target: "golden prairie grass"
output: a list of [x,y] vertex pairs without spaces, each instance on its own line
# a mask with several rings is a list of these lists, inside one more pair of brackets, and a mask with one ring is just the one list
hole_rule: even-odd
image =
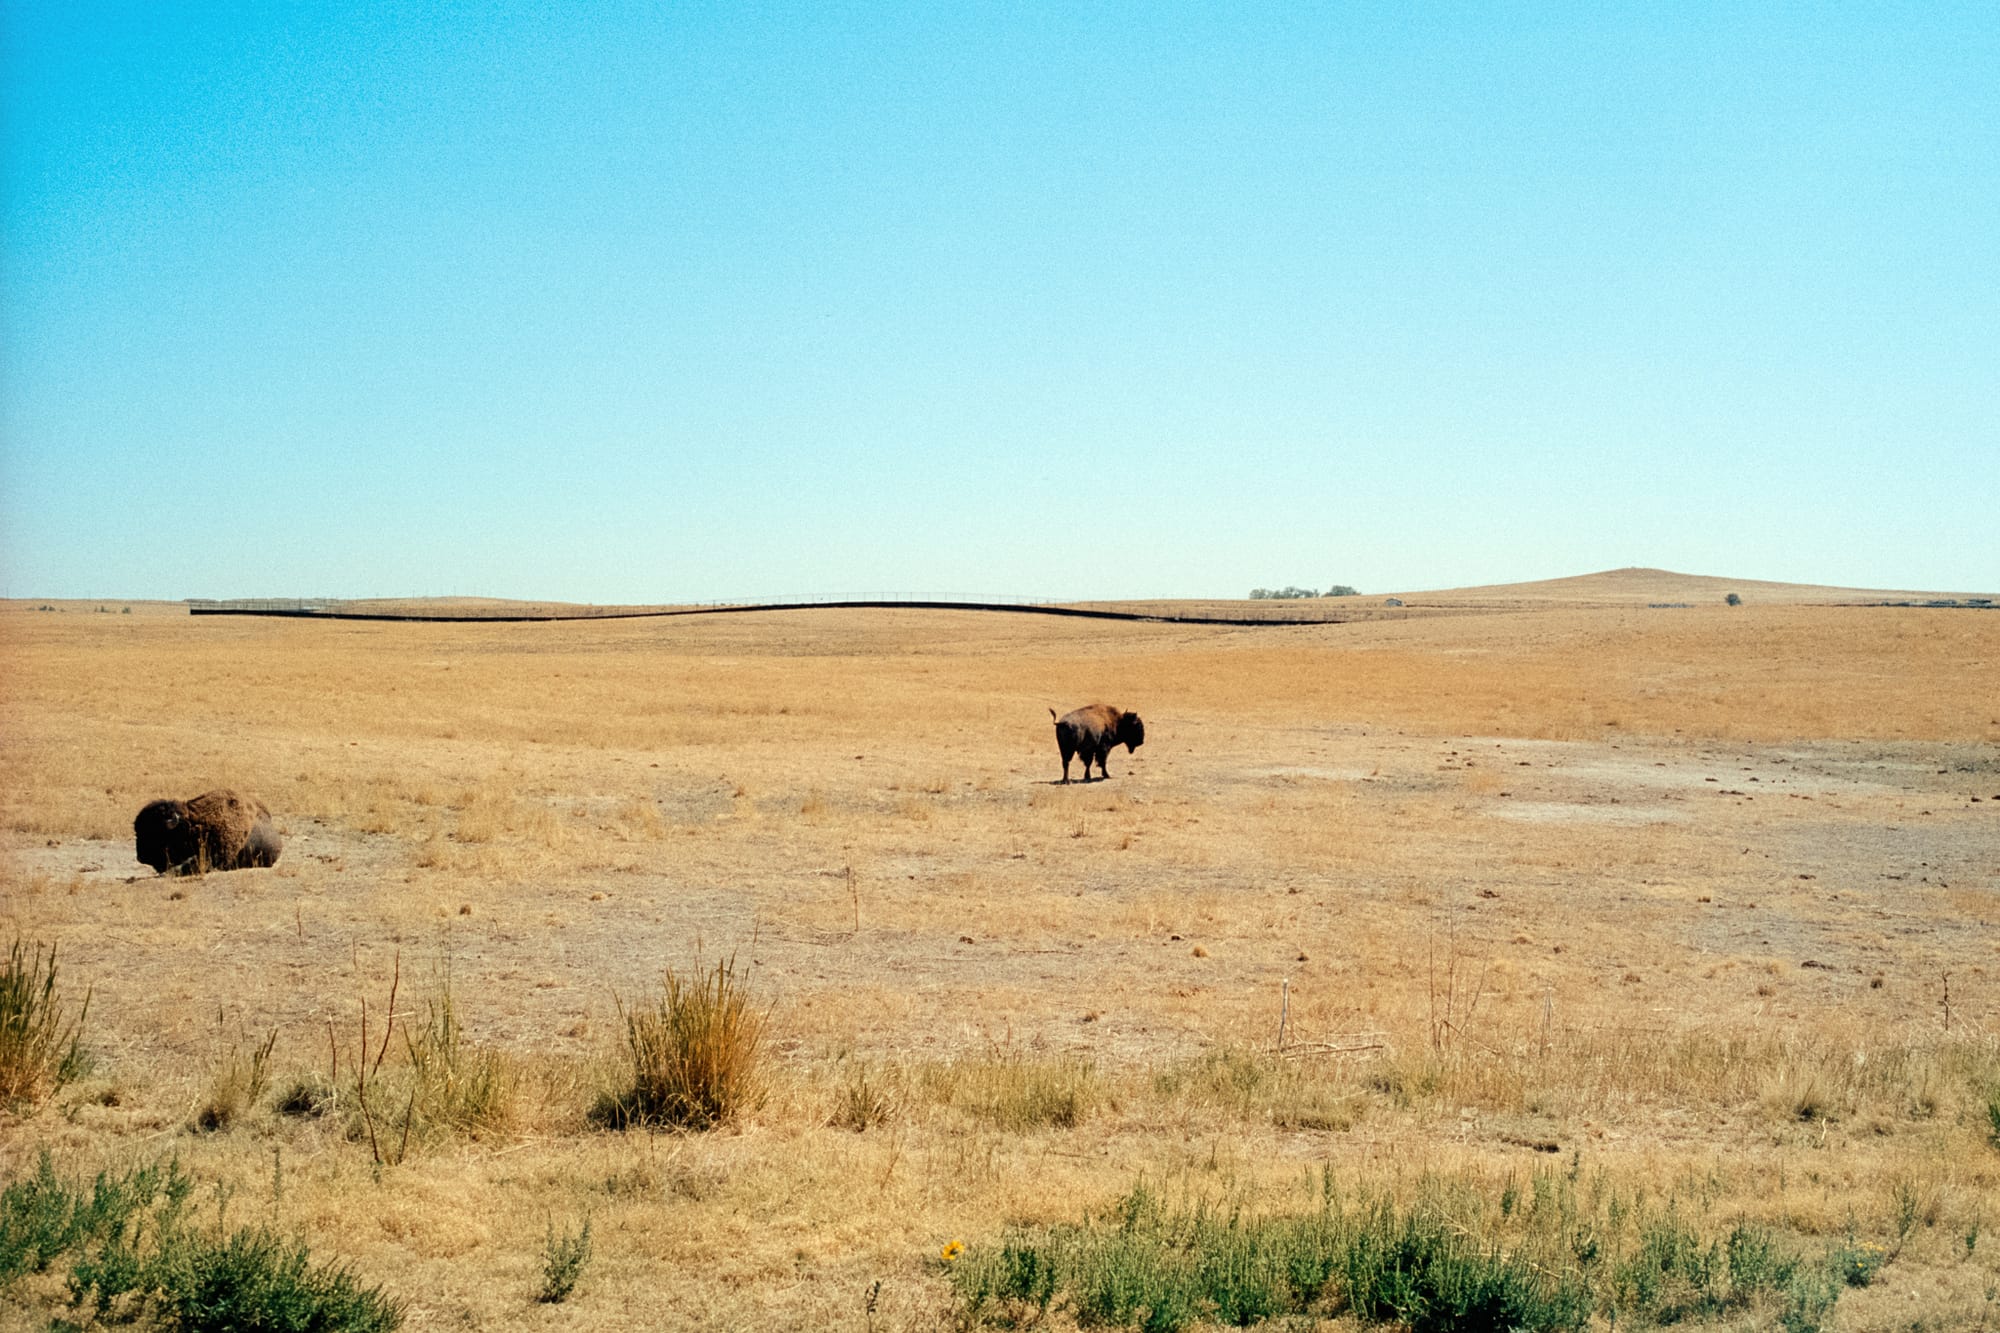
[[[1702,1180],[1711,1206],[1809,1233],[1891,1236],[1907,1199],[1923,1217],[1897,1262],[1947,1323],[1973,1274],[1993,1272],[1989,1240],[1956,1258],[2000,1177],[1982,1118],[1995,1084],[1991,753],[2000,616],[1753,606],[1730,612],[1565,611],[1276,631],[1085,625],[894,611],[543,626],[321,625],[110,616],[0,617],[1,915],[30,937],[61,940],[67,980],[96,987],[89,1041],[99,1068],[32,1116],[0,1125],[0,1171],[55,1143],[80,1166],[170,1145],[204,1178],[414,1298],[423,1319],[527,1328],[547,1232],[593,1219],[594,1262],[564,1310],[588,1327],[860,1325],[879,1279],[878,1327],[930,1328],[948,1320],[947,1291],[920,1257],[1021,1221],[1067,1221],[1148,1179],[1282,1183],[1311,1161],[1384,1189],[1437,1172],[1492,1192],[1548,1155],[1664,1197]],[[650,994],[665,970],[732,948],[770,1022],[764,1101],[715,1135],[595,1132],[586,1112],[621,1060],[615,996]],[[469,1130],[438,1110],[383,1171],[350,1132],[359,996],[384,1001],[396,953],[452,957],[455,1049],[504,1061],[501,1114]],[[130,815],[147,799],[228,784],[263,796],[289,837],[280,866],[168,886],[130,862]],[[1106,783],[1060,788],[1045,708],[1096,698],[1140,709],[1150,738]],[[277,1032],[269,1094],[211,1135],[182,1129],[214,1079],[217,1005],[235,1032]],[[406,997],[375,1109],[399,1129],[435,1025]],[[335,1096],[319,1115],[281,1110],[298,1086]],[[1282,994],[1292,1049],[1274,1053]]]

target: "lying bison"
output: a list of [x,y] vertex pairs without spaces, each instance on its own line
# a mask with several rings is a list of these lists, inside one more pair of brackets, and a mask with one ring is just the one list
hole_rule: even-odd
[[282,851],[282,840],[263,801],[228,789],[215,789],[186,801],[166,799],[151,802],[139,812],[134,822],[137,859],[161,873],[172,875],[202,874],[208,871],[273,866]]
[[1063,783],[1069,783],[1069,765],[1073,755],[1082,755],[1085,782],[1091,781],[1091,768],[1094,761],[1104,778],[1110,777],[1105,762],[1111,750],[1121,743],[1133,752],[1144,743],[1144,727],[1139,715],[1104,704],[1093,704],[1076,709],[1058,718],[1050,708],[1063,761]]

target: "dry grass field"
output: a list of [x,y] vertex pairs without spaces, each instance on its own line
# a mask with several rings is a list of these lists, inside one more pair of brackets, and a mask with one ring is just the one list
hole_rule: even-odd
[[[1871,1282],[1841,1292],[1829,1329],[2000,1327],[2000,613],[1846,606],[1835,592],[1628,574],[1407,598],[1406,614],[1307,627],[1224,628],[883,609],[497,626],[194,618],[157,605],[0,609],[0,919],[9,938],[57,944],[66,992],[90,991],[87,1075],[0,1116],[0,1177],[22,1178],[46,1148],[70,1175],[178,1156],[210,1217],[275,1226],[408,1302],[408,1328],[942,1328],[964,1316],[941,1247],[1092,1216],[1145,1181],[1177,1198],[1278,1211],[1322,1168],[1356,1196],[1450,1197],[1505,1238],[1516,1194],[1566,1180],[1608,1209],[1607,1244],[1633,1246],[1617,1218],[1680,1216],[1707,1237],[1753,1221],[1800,1250],[1870,1244],[1889,1257]],[[761,1101],[705,1134],[602,1130],[587,1113],[619,1076],[625,1007],[657,997],[663,973],[731,959],[767,1020]],[[495,1081],[488,1113],[383,1146],[339,1112],[288,1114],[287,1093],[351,1080],[365,1000],[374,1043],[396,987],[397,1037],[377,1077],[400,1078],[449,971],[449,1001]],[[277,867],[169,881],[133,861],[131,817],[147,800],[221,785],[260,794],[288,837]],[[1047,710],[1103,699],[1144,715],[1147,745],[1111,758],[1111,782],[1062,786]],[[590,1221],[593,1258],[566,1303],[537,1303],[547,1239]],[[78,1317],[46,1274],[0,1297],[0,1330]],[[1780,1312],[1751,1305],[1729,1327],[1776,1327]]]

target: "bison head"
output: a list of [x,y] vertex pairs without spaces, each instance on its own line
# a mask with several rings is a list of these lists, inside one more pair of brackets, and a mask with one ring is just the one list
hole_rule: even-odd
[[183,801],[162,799],[149,803],[135,816],[134,827],[137,860],[162,873],[195,855],[199,846],[199,835],[190,822],[186,805]]
[[1140,747],[1144,741],[1144,726],[1140,717],[1135,713],[1127,713],[1121,715],[1118,724],[1115,743],[1122,743],[1131,751]]

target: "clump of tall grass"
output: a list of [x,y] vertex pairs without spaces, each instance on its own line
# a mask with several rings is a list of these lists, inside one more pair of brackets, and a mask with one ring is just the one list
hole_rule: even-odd
[[626,1028],[626,1053],[630,1061],[629,1084],[602,1094],[590,1115],[595,1122],[618,1129],[641,1124],[702,1131],[720,1125],[756,1103],[760,1095],[759,1065],[766,1015],[753,1005],[742,977],[735,971],[734,957],[688,976],[667,969],[660,998],[650,1006],[620,1009]]
[[193,1119],[194,1127],[205,1132],[219,1132],[227,1129],[256,1106],[268,1085],[270,1059],[278,1034],[274,1028],[262,1043],[232,1044],[226,1046],[219,1057],[207,1092],[196,1109]]
[[36,945],[30,958],[18,936],[11,946],[4,969],[0,969],[0,1106],[37,1100],[84,1072],[86,1061],[79,1043],[91,996],[88,990],[74,1014],[66,1017],[58,986],[56,947]]
[[34,1174],[0,1191],[0,1291],[7,1291],[22,1274],[46,1272],[60,1260],[67,1260],[66,1292],[72,1315],[119,1324],[141,1319],[191,1333],[217,1333],[243,1329],[314,1330],[324,1333],[390,1333],[402,1323],[402,1306],[379,1288],[363,1287],[345,1267],[313,1263],[307,1246],[259,1228],[214,1231],[190,1224],[185,1214],[195,1183],[172,1158],[117,1173],[100,1173],[90,1185],[60,1178],[45,1150]]
[[463,1034],[447,959],[438,969],[432,991],[425,1001],[421,1026],[404,1029],[406,1056],[415,1091],[414,1112],[425,1126],[446,1129],[474,1137],[503,1129],[511,1119],[518,1083],[517,1070],[502,1052],[468,1043]]
[[852,1069],[835,1095],[835,1106],[828,1118],[828,1124],[858,1133],[889,1123],[898,1113],[898,1100],[883,1078],[864,1065]]
[[[473,1137],[502,1130],[511,1122],[519,1080],[517,1064],[505,1053],[471,1043],[464,1036],[448,959],[438,965],[417,1026],[396,1005],[401,970],[398,958],[382,1029],[371,1035],[367,1003],[363,1001],[357,1039],[343,1078],[341,1050],[334,1044],[328,1078],[301,1077],[279,1098],[278,1109],[287,1115],[314,1116],[334,1111],[345,1113],[348,1138],[367,1141],[378,1165],[396,1165],[406,1160],[411,1147],[443,1134],[460,1133]],[[388,1060],[401,1019],[401,1063]]]

